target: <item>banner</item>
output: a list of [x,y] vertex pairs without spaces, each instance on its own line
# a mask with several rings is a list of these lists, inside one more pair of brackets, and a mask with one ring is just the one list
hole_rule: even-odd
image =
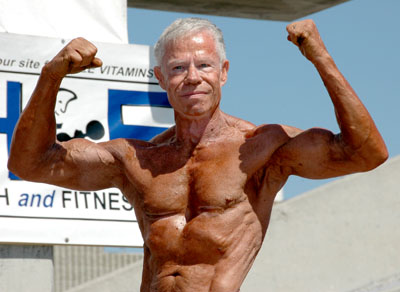
[[[16,242],[54,244],[73,244],[119,246],[139,246],[143,243],[133,209],[118,189],[110,189],[92,192],[72,190],[45,184],[33,183],[20,180],[7,169],[8,154],[13,130],[21,111],[27,103],[38,79],[41,69],[68,41],[60,39],[37,37],[0,33],[0,130],[0,242],[12,243]],[[150,47],[137,45],[121,45],[101,43],[95,43],[98,49],[97,56],[103,60],[103,67],[94,69],[89,69],[79,74],[67,76],[63,81],[58,94],[55,112],[57,127],[57,138],[62,141],[77,137],[85,138],[97,142],[123,137],[147,140],[174,124],[173,111],[168,102],[166,94],[159,86],[153,71],[153,59]]]

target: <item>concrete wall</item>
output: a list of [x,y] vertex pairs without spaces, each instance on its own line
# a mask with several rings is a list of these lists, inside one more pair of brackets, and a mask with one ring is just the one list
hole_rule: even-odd
[[50,246],[14,245],[0,245],[0,292],[53,292],[53,248]]
[[349,176],[282,203],[274,206],[271,222],[264,244],[251,270],[242,287],[242,292],[285,292],[289,291],[302,292],[327,292],[331,291],[352,292],[367,292],[400,291],[400,155],[371,172]]
[[139,292],[140,288],[142,272],[142,261],[137,261],[139,262],[134,263],[103,276],[66,291],[67,292],[109,292],[113,291],[118,292]]
[[[143,254],[139,252],[136,253],[129,249],[121,249],[111,252],[103,247],[89,246],[54,246],[55,287],[55,292],[61,292],[73,290],[77,287],[87,287],[91,283],[98,283],[106,279],[113,281],[119,282],[119,280],[113,280],[110,275],[118,274],[118,272],[122,272],[125,268],[136,262],[142,263]],[[115,292],[121,292],[121,289],[116,289]],[[102,285],[103,288],[108,285]],[[115,291],[111,289],[109,291]]]

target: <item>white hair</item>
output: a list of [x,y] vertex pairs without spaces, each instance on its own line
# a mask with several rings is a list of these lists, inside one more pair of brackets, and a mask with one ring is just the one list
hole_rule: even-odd
[[213,38],[215,42],[216,49],[220,59],[221,64],[226,60],[226,56],[225,45],[222,32],[217,26],[208,20],[200,18],[182,18],[176,20],[170,25],[165,29],[159,38],[154,47],[154,54],[158,65],[161,65],[163,56],[164,56],[166,46],[170,41],[175,40],[186,35],[191,34],[195,32],[206,31],[210,33]]

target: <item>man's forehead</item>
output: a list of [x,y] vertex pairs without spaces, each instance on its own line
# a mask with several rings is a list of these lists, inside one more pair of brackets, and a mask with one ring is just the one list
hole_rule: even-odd
[[190,39],[194,42],[200,44],[205,42],[205,40],[202,35],[195,35]]
[[210,32],[209,32],[205,30],[201,30],[201,31],[190,32],[176,38],[172,39],[168,42],[167,43],[167,47],[178,47],[190,44],[194,45],[207,43],[211,45],[212,44],[213,44],[215,48],[215,42],[213,37]]

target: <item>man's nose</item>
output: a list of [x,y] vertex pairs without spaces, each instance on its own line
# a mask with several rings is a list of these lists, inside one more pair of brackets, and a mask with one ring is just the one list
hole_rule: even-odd
[[185,83],[188,84],[196,84],[201,82],[201,78],[197,68],[196,68],[193,64],[189,66],[185,80]]

